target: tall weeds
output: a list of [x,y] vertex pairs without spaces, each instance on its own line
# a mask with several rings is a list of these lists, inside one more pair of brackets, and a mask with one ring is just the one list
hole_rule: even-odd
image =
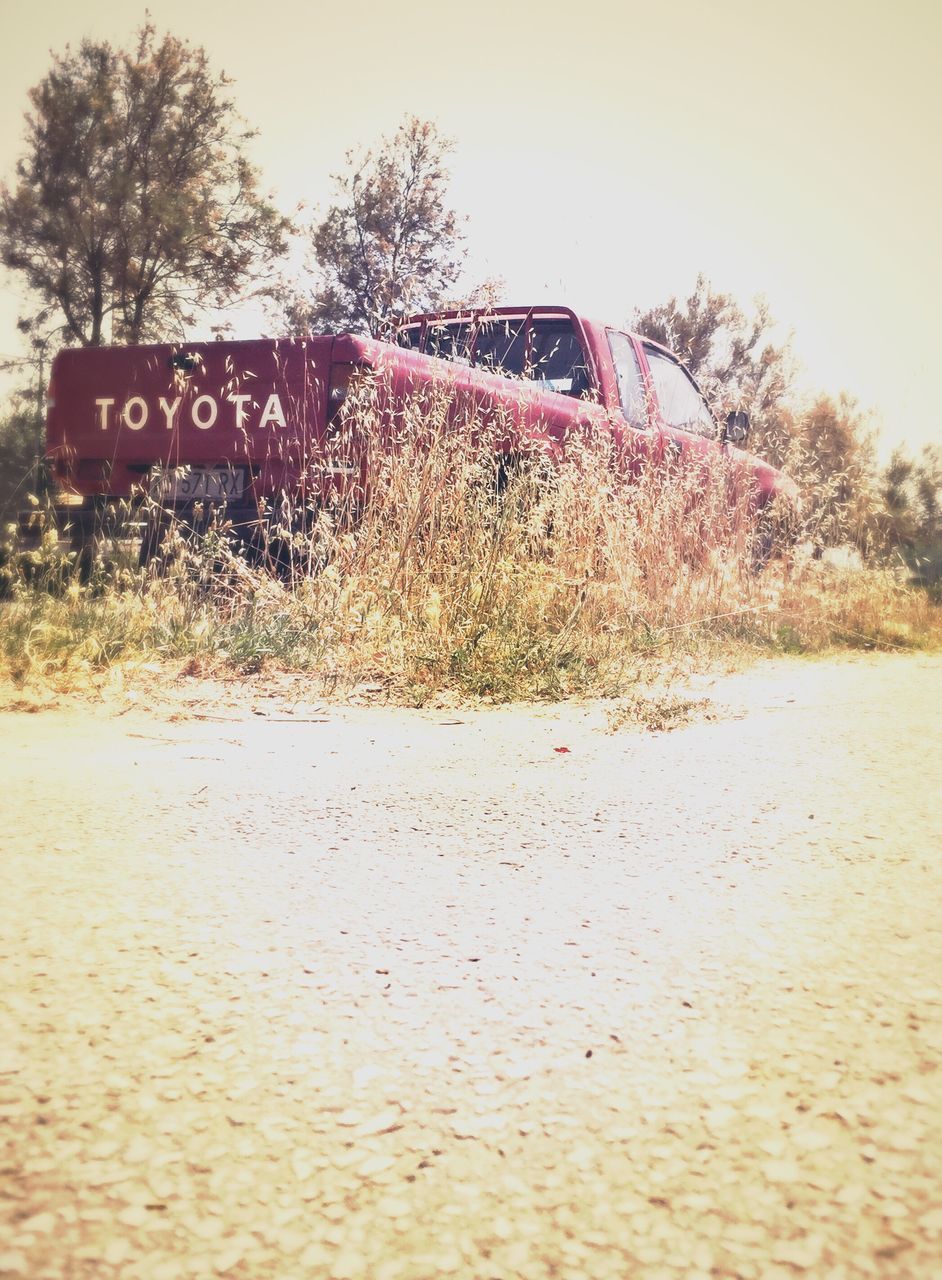
[[[610,439],[601,435],[570,441],[561,461],[518,451],[506,462],[507,424],[455,420],[444,397],[410,405],[390,425],[370,395],[351,405],[307,499],[269,513],[260,555],[245,554],[246,539],[222,519],[197,535],[173,528],[151,568],[139,571],[120,549],[85,582],[57,568],[14,574],[10,599],[0,607],[0,659],[12,677],[73,680],[82,672],[136,659],[199,657],[228,669],[256,669],[266,663],[304,671],[332,687],[379,680],[404,701],[420,703],[446,688],[501,699],[620,692],[644,669],[683,657],[705,660],[733,646],[809,651],[838,643],[902,648],[934,642],[942,635],[938,613],[891,570],[846,570],[809,558],[788,558],[755,572],[755,531],[747,488],[728,472],[639,466],[631,483],[613,460]],[[353,478],[369,476],[366,494]]]

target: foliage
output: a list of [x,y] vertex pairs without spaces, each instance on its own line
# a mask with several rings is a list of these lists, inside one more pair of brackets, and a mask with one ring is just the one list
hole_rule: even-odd
[[406,312],[436,308],[443,303],[458,276],[463,259],[460,219],[447,202],[448,171],[447,158],[453,146],[432,123],[408,116],[391,138],[384,138],[376,149],[348,154],[345,170],[334,178],[337,200],[309,230],[315,280],[313,290],[290,297],[286,309],[290,329],[296,332],[366,332],[382,337],[397,318]]
[[33,323],[41,329],[55,318],[67,341],[95,347],[106,341],[109,317],[114,341],[133,343],[179,333],[200,308],[230,303],[283,248],[286,223],[258,191],[258,173],[246,156],[247,132],[227,94],[228,78],[211,70],[205,51],[168,34],[159,40],[151,23],[145,24],[131,50],[115,50],[107,43],[83,40],[78,50],[55,55],[50,73],[30,92],[25,151],[17,166],[17,184],[4,187],[0,199],[0,250],[4,264],[22,273],[38,304]]
[[901,545],[931,544],[942,535],[942,449],[934,445],[926,445],[918,458],[914,459],[901,446],[895,450],[883,474],[882,496],[887,522],[887,534],[890,540]]
[[882,475],[882,492],[881,533],[885,547],[898,551],[913,570],[917,580],[926,585],[936,598],[942,597],[942,449],[935,445],[926,445],[917,458],[913,458],[902,448],[897,448]]
[[849,542],[865,553],[878,550],[881,512],[878,466],[869,419],[850,396],[843,392],[838,398],[821,394],[785,418],[790,438],[781,463],[798,479],[803,494],[806,532],[820,545],[838,545]]
[[43,443],[42,420],[35,410],[26,405],[12,409],[0,422],[0,526],[15,519],[17,512],[27,506],[29,495],[38,496],[45,490],[45,473],[42,461]]

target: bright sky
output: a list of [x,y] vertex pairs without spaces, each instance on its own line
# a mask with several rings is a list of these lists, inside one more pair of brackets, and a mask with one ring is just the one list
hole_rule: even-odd
[[[235,0],[149,0],[156,25],[206,47],[215,66],[232,76],[238,108],[259,133],[253,154],[282,209],[326,203],[346,150],[390,134],[407,112],[432,120],[457,143],[452,162],[454,206],[469,215],[470,282],[489,274],[504,278],[508,302],[556,301],[613,322],[691,288],[699,271],[743,303],[762,293],[795,345],[808,387],[850,392],[880,415],[885,443],[942,441],[937,365],[942,339],[942,149],[942,3],[938,0],[693,0],[555,1],[360,0],[355,4],[284,0],[242,6]],[[50,51],[88,35],[124,45],[145,15],[123,0],[97,0],[92,8],[67,0],[0,0],[0,173],[10,176],[20,149],[27,90],[47,72]],[[15,352],[16,286],[8,279],[0,297],[0,353]],[[239,323],[240,336],[251,336],[259,321],[249,314]]]

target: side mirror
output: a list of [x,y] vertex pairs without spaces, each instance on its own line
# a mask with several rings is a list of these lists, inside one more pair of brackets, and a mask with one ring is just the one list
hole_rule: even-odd
[[750,428],[749,415],[743,410],[733,410],[726,416],[723,434],[723,440],[734,445],[742,444],[747,438]]

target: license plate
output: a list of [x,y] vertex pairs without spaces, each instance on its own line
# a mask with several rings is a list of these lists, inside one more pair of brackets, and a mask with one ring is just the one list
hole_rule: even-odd
[[245,469],[224,466],[204,467],[191,466],[170,468],[159,473],[155,479],[152,491],[154,496],[165,502],[187,502],[197,500],[216,501],[220,502],[241,499],[244,493],[245,481]]

